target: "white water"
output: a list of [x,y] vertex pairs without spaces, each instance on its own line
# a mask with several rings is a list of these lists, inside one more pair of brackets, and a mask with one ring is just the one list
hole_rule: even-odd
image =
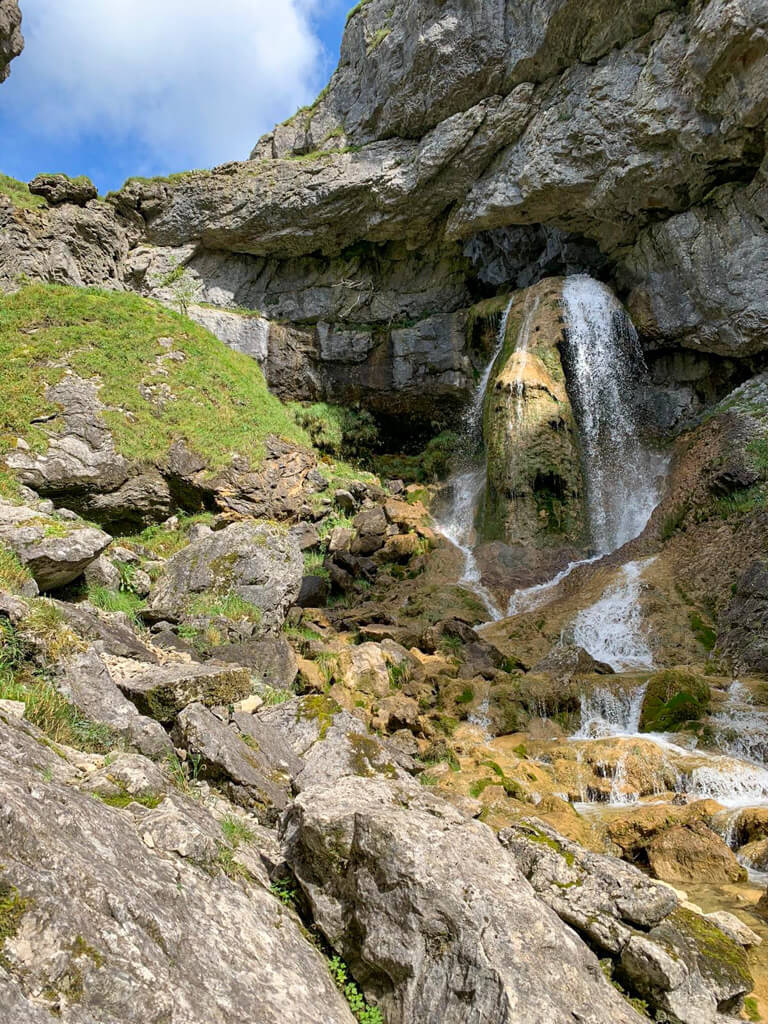
[[718,748],[733,756],[763,765],[768,757],[768,713],[761,711],[754,707],[751,693],[737,680],[732,683],[729,689],[727,700],[721,711],[711,716],[710,721],[715,733],[715,742]]
[[578,567],[598,561],[603,555],[597,555],[592,557],[571,562],[568,566],[548,581],[519,590],[512,594],[508,602],[507,615],[511,616],[532,611],[546,604],[555,588]]
[[638,374],[646,370],[636,331],[623,307],[609,288],[585,274],[567,278],[562,292],[568,326],[569,390],[579,423],[592,543],[598,553],[606,554],[619,548],[642,532],[659,500],[659,485],[666,463],[643,445],[636,401]]
[[621,579],[607,589],[596,603],[580,612],[573,621],[572,628],[573,643],[585,649],[594,659],[609,664],[616,672],[634,668],[653,668],[653,656],[643,629],[642,614],[639,602],[642,573],[652,560],[643,562],[629,562],[621,568]]
[[614,692],[606,688],[597,688],[589,695],[582,694],[580,728],[571,738],[576,739],[587,739],[634,735],[638,733],[643,701],[646,693],[647,683],[630,690],[622,692]]
[[492,620],[497,621],[504,616],[490,591],[482,584],[480,571],[474,553],[476,515],[486,487],[486,469],[484,457],[481,464],[477,464],[476,454],[482,447],[482,423],[486,391],[496,361],[504,343],[513,299],[505,309],[498,331],[496,347],[477,386],[465,420],[463,431],[464,465],[451,476],[448,485],[452,498],[449,507],[436,524],[440,532],[460,550],[464,557],[464,572],[459,583],[476,594],[480,598]]

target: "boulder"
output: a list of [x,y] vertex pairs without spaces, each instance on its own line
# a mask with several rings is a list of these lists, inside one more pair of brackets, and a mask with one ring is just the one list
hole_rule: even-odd
[[364,510],[356,515],[353,521],[356,533],[351,545],[351,553],[370,556],[383,547],[386,538],[387,520],[381,505],[373,508]]
[[101,556],[89,564],[84,573],[87,584],[104,588],[111,591],[116,592],[120,590],[121,582],[121,577],[117,568],[110,559]]
[[140,714],[135,705],[125,697],[116,684],[102,658],[95,651],[91,650],[73,658],[62,666],[56,680],[57,689],[89,719],[107,726],[136,750],[150,758],[161,759],[173,752],[171,741],[159,723]]
[[100,530],[80,524],[63,522],[32,508],[16,505],[0,500],[0,543],[11,549],[31,574],[40,590],[45,592],[57,589],[78,578],[91,563],[110,545],[112,538]]
[[705,678],[690,671],[679,669],[667,669],[650,675],[642,707],[640,721],[640,730],[650,732],[667,732],[683,726],[686,722],[699,720],[708,712],[710,700],[710,688]]
[[509,849],[522,872],[541,899],[597,949],[610,953],[621,976],[629,980],[631,990],[650,1003],[651,1009],[673,1013],[682,1024],[716,1024],[729,1009],[736,1009],[753,985],[742,948],[713,921],[682,908],[679,897],[672,888],[649,879],[637,869],[608,856],[588,852],[541,821],[524,821],[500,833],[500,842]]
[[75,604],[54,599],[53,603],[71,630],[78,636],[93,643],[97,652],[150,664],[158,664],[158,656],[138,635],[130,618],[125,613],[106,613],[87,603],[79,603]]
[[346,777],[329,786],[322,784],[301,792],[280,823],[284,854],[311,905],[315,923],[348,963],[367,997],[378,1005],[389,1024],[479,1024],[484,1021],[524,1024],[539,1020],[559,1024],[579,1020],[587,1024],[639,1024],[640,1018],[603,977],[594,953],[538,899],[490,828],[465,816],[415,783]]
[[214,648],[210,651],[212,660],[220,662],[230,663],[250,669],[252,681],[262,685],[284,690],[291,690],[298,672],[297,656],[284,636],[277,636]]
[[248,612],[254,622],[254,631],[261,635],[276,632],[283,623],[287,611],[299,594],[303,572],[303,560],[296,539],[278,528],[262,524],[241,522],[197,540],[169,559],[160,578],[152,588],[149,605],[150,614],[156,620],[178,621],[198,615],[222,615],[237,618]]
[[[224,832],[202,805],[176,797],[151,810],[134,806],[118,810],[58,779],[69,762],[40,744],[40,737],[0,721],[0,800],[3,810],[0,851],[4,905],[15,908],[10,927],[3,927],[0,997],[4,1017],[20,1024],[34,1024],[57,1017],[69,1021],[113,1021],[125,1024],[170,1021],[181,1014],[188,1024],[307,1024],[354,1024],[354,1017],[332,981],[324,958],[303,935],[297,919],[259,882],[257,873],[230,878],[223,870]],[[201,854],[204,871],[195,860],[195,852]]]
[[700,821],[687,825],[677,825],[660,833],[652,840],[647,849],[648,864],[654,877],[673,883],[697,882],[705,877],[711,884],[740,882],[746,880],[747,872],[739,863],[733,853],[720,837]]
[[178,716],[173,731],[174,742],[201,759],[204,780],[220,783],[235,803],[257,810],[271,823],[290,801],[290,777],[300,769],[300,764],[283,737],[268,725],[242,713],[235,714],[232,726],[219,718],[200,703],[188,705]]
[[53,206],[65,203],[71,203],[78,206],[85,206],[88,201],[98,198],[98,191],[91,181],[86,177],[71,178],[64,174],[38,174],[29,184],[29,190],[34,195],[42,196]]
[[230,705],[248,696],[252,690],[252,680],[247,669],[236,666],[217,664],[197,664],[183,663],[160,666],[129,675],[118,682],[122,692],[145,714],[163,723],[171,723],[179,712],[191,704],[198,702],[206,706]]
[[650,805],[633,808],[626,813],[611,817],[607,829],[610,840],[620,848],[624,857],[629,860],[639,860],[655,837],[674,826],[692,824],[702,820],[705,824],[714,820],[721,811],[720,805],[712,800],[701,800],[680,806],[660,805]]

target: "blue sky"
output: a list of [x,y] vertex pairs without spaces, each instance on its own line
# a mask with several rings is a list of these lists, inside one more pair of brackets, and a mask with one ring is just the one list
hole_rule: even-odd
[[246,158],[258,137],[316,96],[336,66],[346,13],[354,0],[199,0],[23,0],[25,51],[12,65],[10,79],[0,87],[0,171],[26,181],[42,170],[90,175],[102,193],[119,186],[131,174],[150,176]]

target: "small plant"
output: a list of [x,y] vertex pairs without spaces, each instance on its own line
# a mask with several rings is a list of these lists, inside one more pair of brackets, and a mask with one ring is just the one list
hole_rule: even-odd
[[279,689],[266,685],[258,694],[261,698],[267,707],[279,705],[293,699],[296,695],[291,691]]
[[475,695],[474,690],[471,686],[467,686],[456,699],[457,704],[470,704],[474,699]]
[[304,575],[321,577],[329,581],[330,577],[328,569],[324,566],[325,554],[321,551],[306,551],[304,554]]
[[185,793],[189,793],[192,787],[198,780],[203,768],[202,755],[190,752],[184,762],[178,756],[175,752],[167,754],[165,762],[174,784]]
[[0,671],[0,698],[25,703],[25,717],[52,741],[90,752],[102,753],[114,746],[116,738],[108,726],[91,721],[54,689],[45,676],[20,671],[11,673]]
[[108,613],[125,613],[136,625],[140,622],[138,613],[145,605],[145,601],[129,590],[112,591],[102,586],[90,586],[87,592],[88,600],[96,607]]
[[336,677],[339,666],[339,660],[338,655],[332,652],[320,652],[317,656],[316,661],[321,675],[326,686],[330,687]]
[[282,904],[286,906],[294,906],[297,894],[297,889],[293,884],[291,879],[283,878],[275,881],[270,885],[270,890],[275,897],[279,899]]
[[391,689],[399,689],[411,681],[412,673],[412,668],[408,663],[404,662],[398,664],[391,663],[387,666]]
[[438,644],[438,648],[440,652],[450,657],[459,657],[462,647],[462,642],[459,636],[448,634],[443,634],[440,638]]
[[207,592],[199,595],[192,600],[187,608],[191,616],[219,617],[234,621],[244,620],[256,623],[261,621],[262,612],[260,608],[232,592],[221,594]]
[[335,955],[329,962],[329,970],[337,987],[344,995],[352,1013],[360,1024],[384,1024],[381,1012],[377,1007],[369,1006],[355,982],[350,978],[348,965],[339,957]]

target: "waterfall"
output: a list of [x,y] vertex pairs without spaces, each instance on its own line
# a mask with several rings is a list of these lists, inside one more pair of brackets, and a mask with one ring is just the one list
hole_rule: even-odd
[[617,672],[632,668],[653,668],[652,652],[643,633],[642,614],[639,602],[641,580],[643,571],[654,559],[648,559],[642,562],[629,562],[621,568],[621,578],[606,590],[597,602],[578,613],[572,624],[572,639],[575,644],[583,648],[596,660],[607,663]]
[[562,293],[568,327],[567,338],[568,386],[580,431],[592,543],[598,554],[606,554],[617,549],[641,533],[659,499],[659,483],[664,461],[643,446],[635,399],[639,373],[646,369],[635,329],[621,304],[607,287],[586,275],[568,277]]
[[643,702],[647,688],[647,683],[626,691],[615,692],[606,688],[596,688],[590,695],[582,694],[581,699],[580,729],[573,735],[572,739],[589,739],[636,735],[639,731],[639,726]]
[[475,524],[478,508],[484,494],[487,476],[482,437],[483,412],[487,387],[496,361],[504,343],[513,300],[511,298],[503,314],[498,331],[496,347],[477,385],[464,422],[462,433],[460,464],[448,482],[451,498],[450,505],[436,524],[441,533],[461,551],[464,557],[464,572],[459,582],[478,595],[493,621],[501,619],[503,614],[488,589],[482,585],[480,571],[474,555]]

